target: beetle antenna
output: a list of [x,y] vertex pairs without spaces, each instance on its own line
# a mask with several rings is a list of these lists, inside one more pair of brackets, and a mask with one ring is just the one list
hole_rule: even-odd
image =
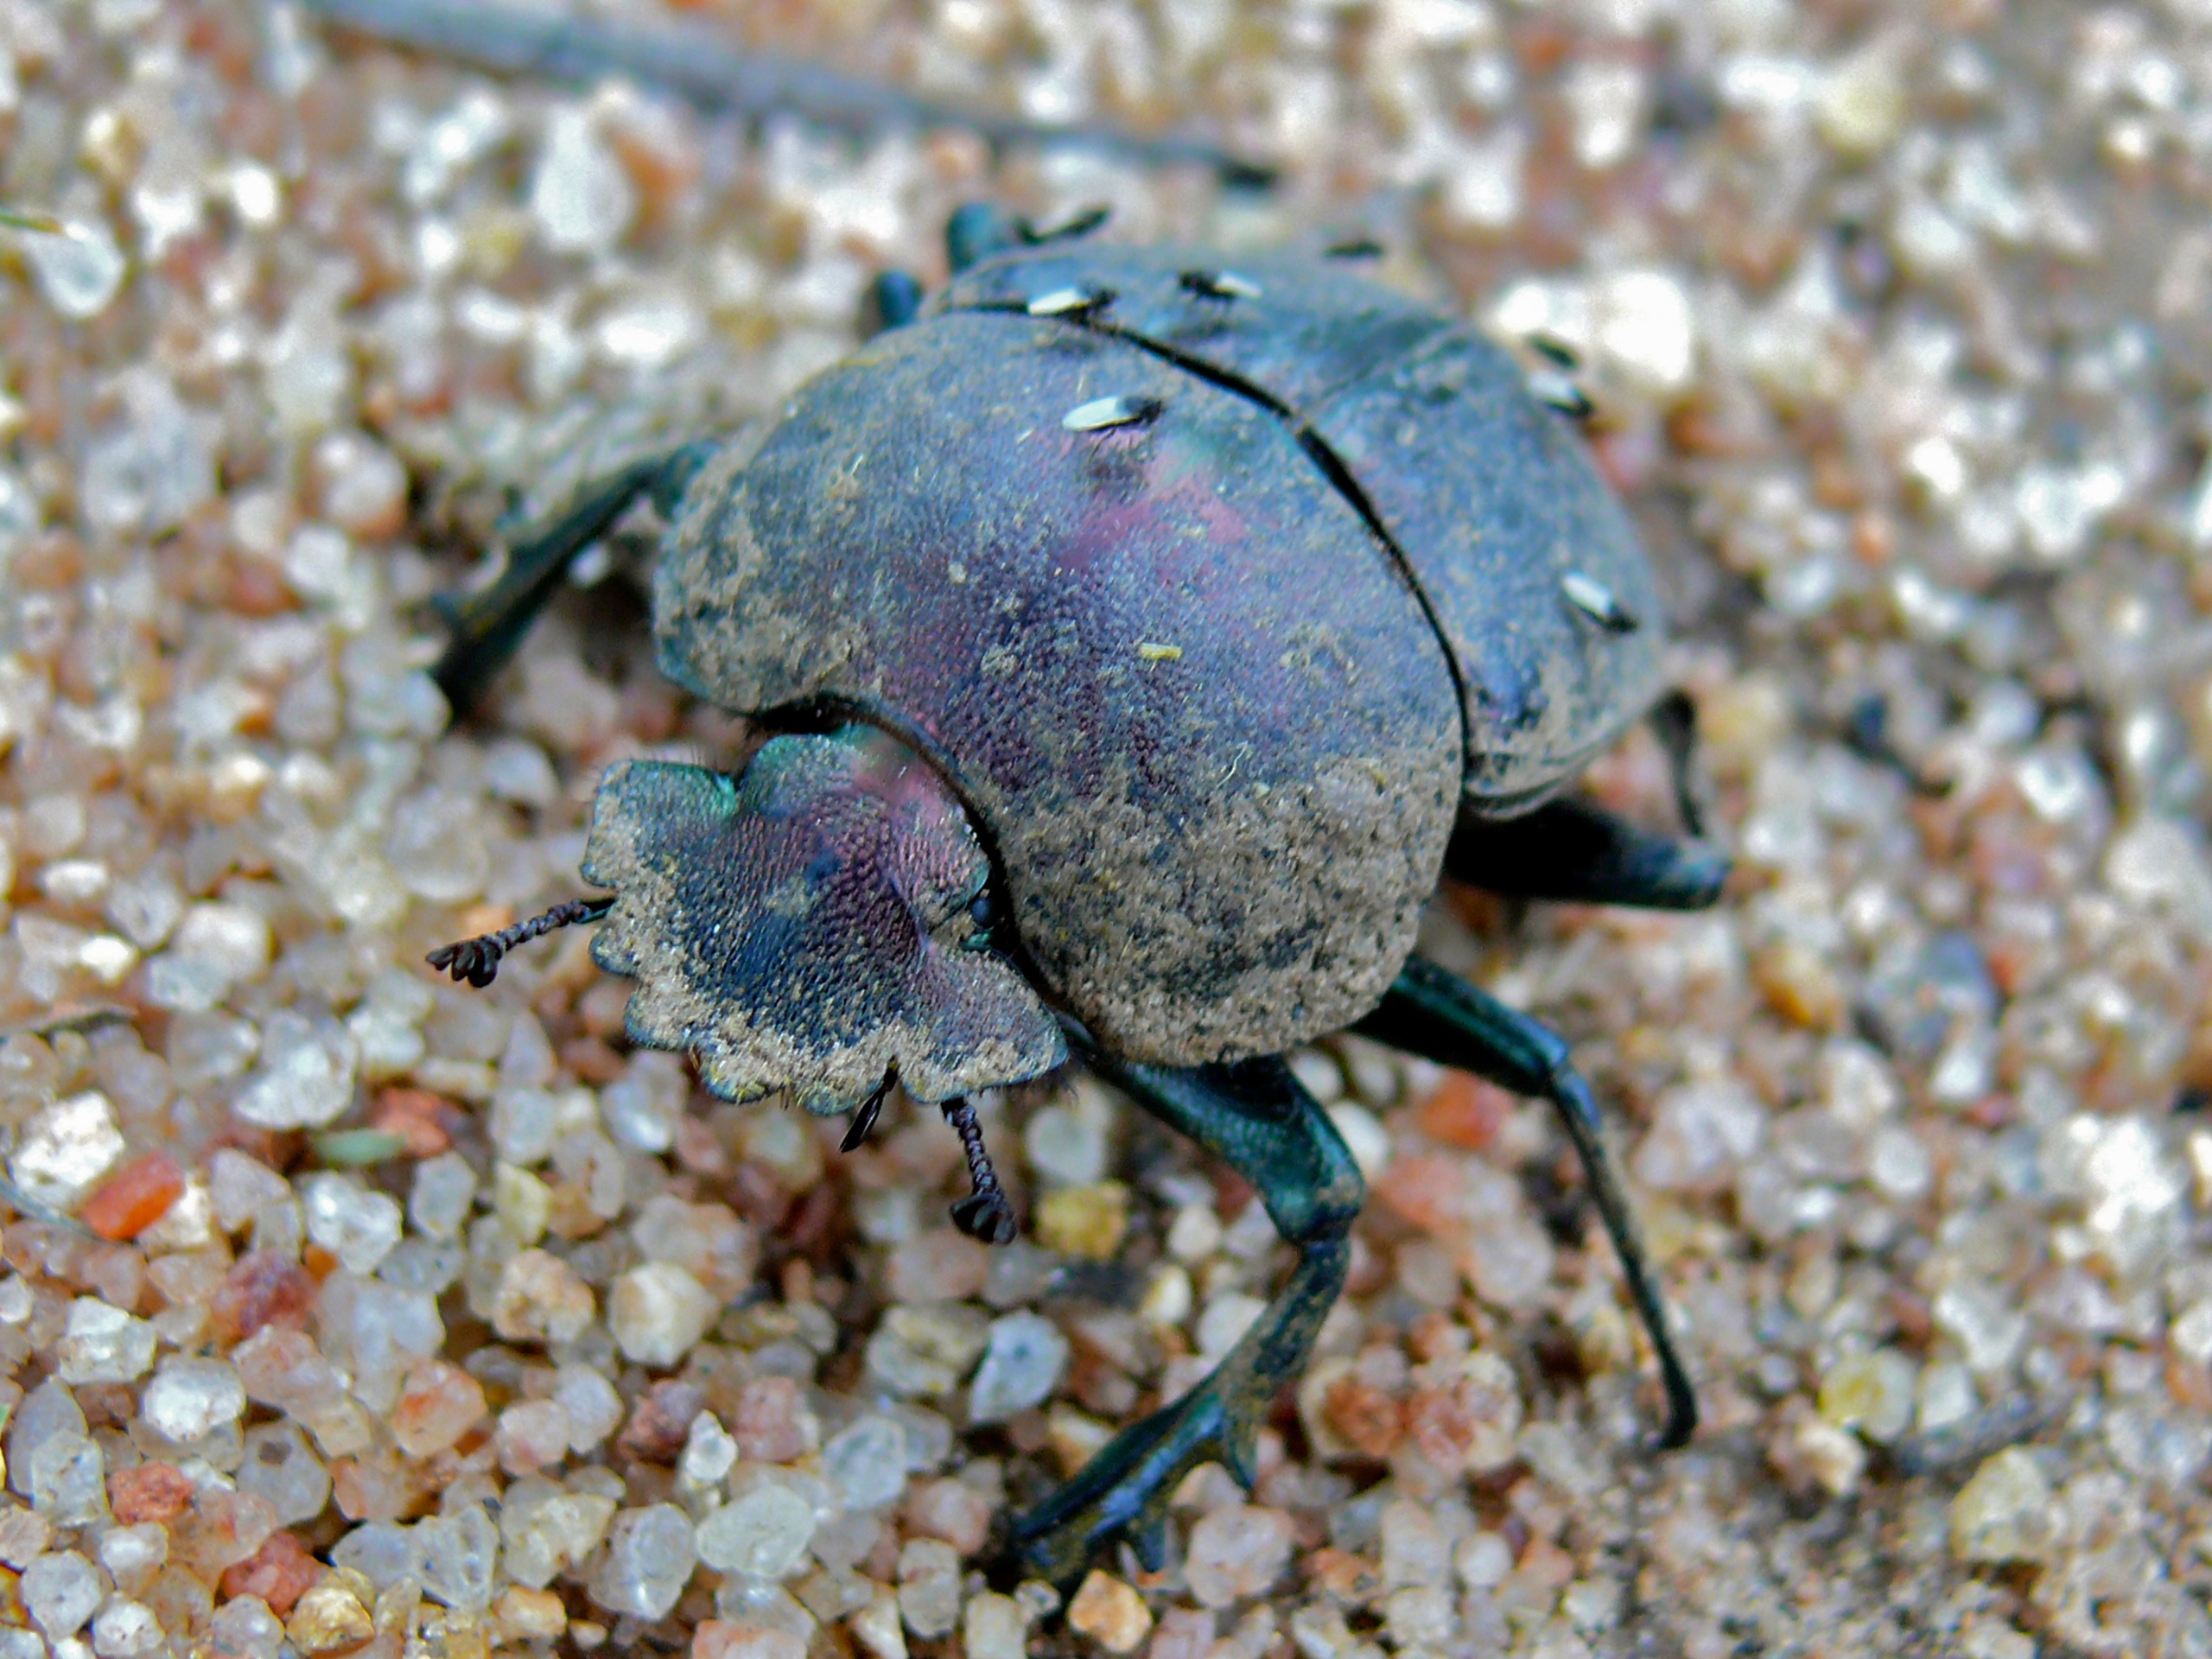
[[481,988],[493,982],[500,960],[509,950],[563,927],[599,920],[607,915],[614,903],[613,895],[602,898],[573,899],[556,906],[539,915],[505,929],[445,945],[429,952],[426,959],[434,969],[448,972],[454,981]]
[[972,1187],[971,1195],[951,1206],[952,1220],[961,1231],[986,1243],[1001,1244],[1010,1243],[1018,1230],[1012,1206],[998,1180],[972,1106],[963,1097],[956,1096],[940,1103],[945,1118],[959,1136],[968,1164]]
[[840,1144],[840,1152],[847,1154],[852,1153],[862,1145],[879,1116],[883,1102],[897,1077],[897,1066],[894,1061],[888,1066],[882,1078],[855,1110],[852,1122]]

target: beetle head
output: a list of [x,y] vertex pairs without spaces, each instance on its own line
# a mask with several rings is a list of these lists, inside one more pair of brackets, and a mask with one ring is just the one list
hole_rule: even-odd
[[694,1051],[709,1090],[739,1101],[782,1089],[817,1113],[851,1109],[894,1073],[915,1098],[935,1102],[1039,1075],[1065,1058],[1059,1026],[1012,964],[974,939],[970,908],[988,882],[988,862],[958,802],[925,765],[891,737],[850,725],[827,735],[773,738],[737,778],[685,764],[632,761],[610,770],[597,793],[582,872],[616,896],[593,950],[601,967],[639,981],[626,1015],[631,1038],[645,1046]]

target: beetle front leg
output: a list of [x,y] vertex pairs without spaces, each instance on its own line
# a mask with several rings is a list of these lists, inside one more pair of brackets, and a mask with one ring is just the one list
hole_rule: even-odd
[[1316,1335],[1344,1281],[1350,1258],[1350,1232],[1364,1191],[1357,1166],[1327,1116],[1278,1058],[1183,1070],[1114,1064],[1091,1054],[1092,1064],[1154,1116],[1224,1158],[1255,1188],[1282,1238],[1298,1247],[1299,1260],[1288,1281],[1230,1353],[1192,1392],[1123,1431],[1066,1484],[1013,1525],[1014,1541],[1025,1568],[1065,1586],[1081,1576],[1095,1551],[1116,1534],[1128,1536],[1147,1567],[1156,1569],[1163,1555],[1167,1504],[1182,1479],[1200,1463],[1217,1460],[1248,1490],[1254,1481],[1256,1435],[1283,1387],[1301,1374]]
[[650,497],[665,515],[671,513],[688,484],[714,451],[714,442],[705,440],[631,463],[586,486],[556,519],[509,550],[505,567],[495,582],[477,592],[437,601],[451,627],[448,642],[432,674],[456,714],[470,707],[514,652],[532,622],[553,596],[573,561],[641,499]]

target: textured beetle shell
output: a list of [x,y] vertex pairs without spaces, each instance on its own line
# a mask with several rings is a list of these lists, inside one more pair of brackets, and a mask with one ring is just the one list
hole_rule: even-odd
[[[1459,804],[1463,727],[1447,658],[1402,571],[1281,419],[1260,405],[1129,344],[1065,323],[989,314],[947,315],[887,334],[803,388],[757,449],[721,456],[693,483],[658,569],[654,612],[664,671],[702,696],[745,712],[829,701],[906,735],[955,783],[998,853],[1022,944],[1052,989],[1114,1050],[1129,1059],[1178,1065],[1277,1051],[1351,1021],[1375,1006],[1408,953]],[[1064,429],[1068,410],[1112,396],[1159,403],[1156,420],[1089,434]]]
[[[1278,255],[1236,257],[1226,264],[1260,289],[1257,297],[1217,298],[1192,291],[1182,273],[1222,270],[1221,255],[1187,250],[1077,245],[1011,255],[965,272],[939,299],[940,310],[1020,307],[1037,296],[1074,287],[1114,297],[1076,325],[1139,341],[1230,379],[1270,402],[1340,461],[1410,570],[1451,652],[1465,701],[1466,805],[1479,817],[1505,817],[1535,805],[1573,775],[1656,697],[1660,685],[1660,594],[1630,522],[1596,472],[1579,433],[1529,395],[1517,365],[1492,342],[1427,308],[1326,263]],[[1643,626],[1613,633],[1574,607],[1561,584],[1573,572],[1606,589]]]
[[739,1101],[788,1086],[811,1110],[842,1111],[873,1089],[892,1065],[915,1098],[934,1101],[1037,1075],[1065,1058],[1060,1027],[1011,965],[994,952],[963,949],[969,901],[987,882],[989,865],[964,815],[934,773],[881,733],[854,727],[830,737],[773,739],[738,779],[671,762],[628,761],[609,771],[598,791],[584,861],[585,878],[618,893],[593,950],[601,967],[639,980],[626,1018],[632,1039],[654,1047],[693,1049],[710,1091]]

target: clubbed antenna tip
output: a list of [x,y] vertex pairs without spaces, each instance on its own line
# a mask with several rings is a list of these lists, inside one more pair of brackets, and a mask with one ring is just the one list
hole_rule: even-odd
[[950,1216],[961,1232],[989,1244],[1007,1244],[1016,1236],[1017,1224],[1012,1206],[997,1179],[972,1106],[964,1098],[956,1097],[941,1103],[945,1119],[960,1138],[969,1168],[972,1188],[970,1195],[953,1205]]
[[435,969],[448,972],[454,981],[481,988],[493,983],[499,963],[508,950],[563,927],[599,920],[611,910],[614,899],[610,897],[567,901],[525,921],[503,930],[442,946],[428,954],[426,960]]

